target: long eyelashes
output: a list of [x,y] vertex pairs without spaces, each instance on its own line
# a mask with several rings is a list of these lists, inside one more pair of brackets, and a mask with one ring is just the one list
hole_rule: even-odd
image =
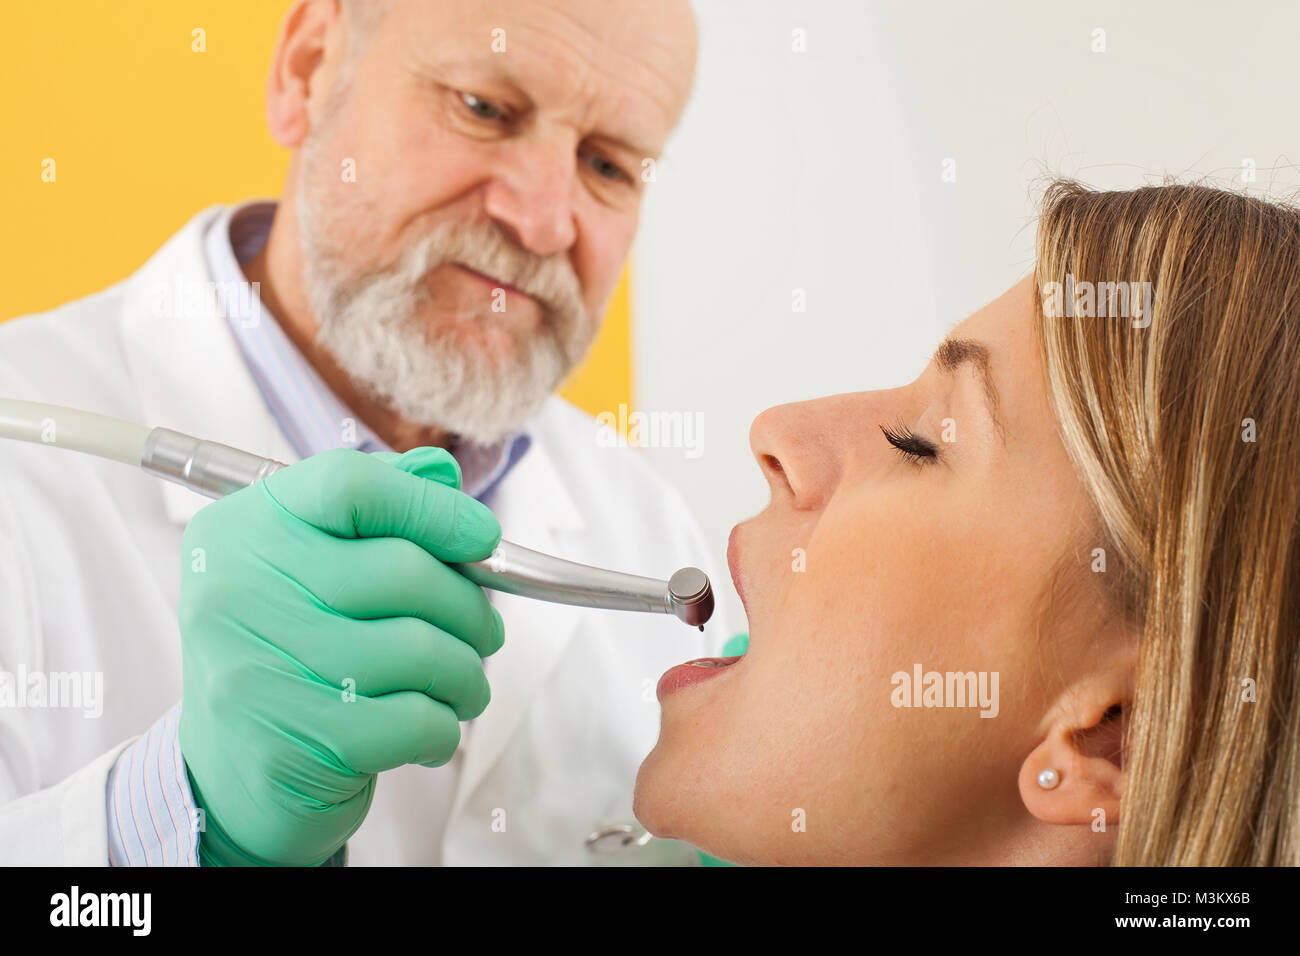
[[893,426],[880,425],[881,430],[887,440],[903,457],[908,462],[915,465],[923,465],[938,458],[938,448],[932,443],[916,435],[901,420]]

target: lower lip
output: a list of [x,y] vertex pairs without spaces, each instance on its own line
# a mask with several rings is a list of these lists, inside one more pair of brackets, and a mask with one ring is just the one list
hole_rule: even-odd
[[[659,681],[656,690],[657,698],[662,701],[665,696],[685,687],[708,681],[730,670],[741,656],[722,658],[706,658],[676,666],[665,672]],[[715,663],[718,666],[707,666]]]

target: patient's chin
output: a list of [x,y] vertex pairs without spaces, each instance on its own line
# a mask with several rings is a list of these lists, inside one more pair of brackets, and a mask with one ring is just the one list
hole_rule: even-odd
[[633,798],[633,812],[638,822],[654,835],[667,837],[661,805],[658,799],[656,774],[657,770],[657,757],[659,749],[658,745],[643,761],[638,771]]
[[756,865],[762,862],[753,857],[754,847],[744,847],[740,835],[728,830],[739,807],[728,809],[710,806],[704,794],[678,785],[670,768],[657,765],[653,752],[641,766],[634,793],[633,811],[636,818],[645,829],[655,837],[682,841],[720,860]]
[[691,754],[681,741],[675,746],[661,736],[661,740],[641,764],[634,789],[633,810],[635,817],[648,832],[659,838],[680,840],[722,859],[731,859],[723,854],[736,848],[727,846],[724,850],[733,815],[740,811],[733,800],[723,799],[720,805],[714,805],[722,793],[721,781],[711,778],[708,763],[702,766],[690,759]]
[[698,813],[699,807],[692,799],[690,786],[683,786],[690,778],[673,758],[671,750],[666,748],[662,739],[640,765],[634,789],[633,812],[637,820],[654,836],[669,839],[680,839],[694,844],[698,834],[692,833],[692,823],[696,822],[693,812]]

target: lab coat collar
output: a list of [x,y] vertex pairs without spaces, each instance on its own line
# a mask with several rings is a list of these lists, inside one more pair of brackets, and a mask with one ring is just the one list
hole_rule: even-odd
[[[213,206],[196,216],[172,238],[125,284],[120,327],[121,339],[132,382],[136,389],[145,425],[168,427],[197,437],[213,440],[287,463],[297,461],[297,455],[268,410],[220,309],[217,291],[205,257],[203,242],[206,231],[222,214],[223,206]],[[171,521],[184,524],[210,500],[171,482],[159,482],[166,512]]]

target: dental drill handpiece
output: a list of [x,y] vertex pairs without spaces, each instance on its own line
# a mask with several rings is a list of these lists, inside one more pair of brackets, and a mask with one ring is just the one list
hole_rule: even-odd
[[[710,582],[704,572],[691,566],[678,570],[667,581],[603,569],[561,559],[502,540],[490,556],[482,561],[449,565],[482,587],[548,602],[603,609],[667,613],[701,630],[711,615],[715,604]],[[215,499],[262,480],[288,465],[215,442],[202,440],[165,428],[153,428],[147,435],[140,464],[144,471]]]

